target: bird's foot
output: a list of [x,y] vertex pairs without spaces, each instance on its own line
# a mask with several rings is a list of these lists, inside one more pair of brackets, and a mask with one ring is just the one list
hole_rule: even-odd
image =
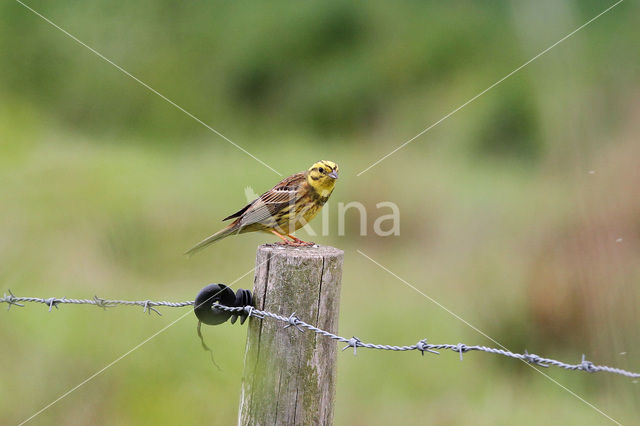
[[299,247],[311,247],[316,245],[316,243],[314,242],[310,242],[302,241],[300,242],[294,242],[293,245]]
[[309,247],[317,245],[313,242],[309,242],[303,241],[300,242],[288,241],[286,242],[277,242],[273,244],[279,245],[293,247]]
[[297,237],[294,236],[289,234],[288,237],[292,239],[293,241],[294,242],[289,243],[294,246],[305,247],[313,246],[316,244],[313,242],[307,242],[297,238]]
[[271,232],[279,238],[281,239],[281,242],[277,242],[273,244],[282,245],[292,245],[292,242],[286,239],[287,238],[275,230],[271,230]]
[[273,244],[286,246],[297,247],[306,247],[313,246],[316,244],[313,242],[307,242],[297,238],[290,234],[286,234],[292,241],[285,238],[285,236],[274,230],[271,230],[272,233],[277,236],[282,240]]

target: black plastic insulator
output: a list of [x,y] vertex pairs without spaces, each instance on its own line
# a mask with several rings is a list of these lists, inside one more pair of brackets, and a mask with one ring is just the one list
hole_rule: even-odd
[[[235,295],[235,306],[240,307],[249,306],[253,306],[253,300],[251,291],[244,289],[238,289]],[[239,313],[234,313],[231,318],[231,322],[233,325],[240,316],[240,325],[244,324],[248,316],[243,312]]]
[[235,296],[236,297],[235,302],[235,306],[253,306],[253,299],[252,294],[250,290],[242,289],[238,289]]
[[199,320],[204,323],[210,325],[215,325],[224,323],[230,318],[231,313],[220,310],[214,307],[215,302],[228,306],[234,306],[235,302],[235,295],[232,289],[223,284],[210,284],[202,289],[195,299],[194,311]]
[[253,302],[252,294],[249,290],[241,289],[234,293],[232,289],[223,284],[210,284],[202,289],[195,299],[194,312],[198,319],[203,323],[209,325],[216,325],[221,324],[230,319],[232,324],[236,322],[239,316],[241,318],[240,323],[243,324],[248,316],[243,312],[235,313],[227,312],[216,308],[215,303],[231,307],[235,307],[252,306]]

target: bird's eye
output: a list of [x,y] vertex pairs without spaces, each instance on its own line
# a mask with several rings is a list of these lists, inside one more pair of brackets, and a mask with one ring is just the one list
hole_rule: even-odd
[[324,173],[325,172],[324,167],[323,169],[322,167],[318,169],[320,173]]

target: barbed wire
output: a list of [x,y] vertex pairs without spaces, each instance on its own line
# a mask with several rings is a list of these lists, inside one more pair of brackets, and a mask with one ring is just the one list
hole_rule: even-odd
[[102,299],[96,295],[93,299],[70,299],[65,297],[61,298],[57,298],[17,297],[8,289],[8,296],[6,292],[0,300],[0,303],[8,303],[7,311],[13,305],[23,307],[22,303],[41,303],[49,306],[49,313],[54,306],[57,310],[59,304],[77,304],[94,305],[105,309],[119,305],[136,306],[143,307],[143,312],[151,313],[152,311],[159,315],[162,315],[155,307],[159,306],[168,307],[179,307],[194,306],[194,301],[177,302],[144,300],[140,301]]
[[[299,319],[295,312],[288,316],[280,315],[272,312],[260,310],[251,306],[231,307],[214,303],[212,309],[243,315],[260,319],[268,318],[285,323],[284,328],[294,327],[301,332],[308,330],[336,341],[347,344],[342,350],[352,348],[356,356],[358,348],[397,351],[420,351],[423,356],[425,352],[439,355],[438,350],[448,350],[458,353],[462,361],[463,354],[468,352],[475,351],[485,352],[521,360],[544,368],[552,366],[573,371],[579,370],[591,373],[604,372],[621,375],[636,379],[640,378],[640,373],[632,372],[618,368],[595,364],[587,360],[584,353],[580,362],[575,365],[529,353],[515,353],[507,350],[479,345],[453,344],[432,344],[423,339],[412,345],[401,346],[367,343],[354,336],[350,338],[346,338],[316,327]],[[194,306],[195,301],[176,302],[144,300],[137,301],[102,299],[95,295],[93,299],[18,297],[10,292],[0,299],[0,303],[8,303],[8,310],[13,305],[23,307],[22,303],[40,303],[49,306],[49,311],[61,304],[84,304],[107,308],[119,305],[144,307],[143,312],[151,313],[153,311],[161,315],[154,307],[179,307]]]

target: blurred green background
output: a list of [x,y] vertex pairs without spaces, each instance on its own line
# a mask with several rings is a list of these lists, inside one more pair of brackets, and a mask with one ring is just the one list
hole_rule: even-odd
[[[282,173],[298,172],[321,158],[339,162],[342,176],[329,204],[330,234],[312,239],[346,250],[339,333],[378,343],[411,344],[425,337],[434,343],[494,344],[356,252],[361,250],[509,348],[577,363],[584,352],[593,362],[640,370],[640,165],[640,104],[639,5],[626,1],[365,174],[359,172],[612,4],[600,1],[420,2],[218,2],[33,0],[26,3]],[[261,233],[226,240],[190,259],[181,253],[221,226],[220,219],[243,206],[245,186],[260,193],[279,181],[278,176],[14,1],[0,4],[0,292],[9,289],[21,296],[171,300],[191,300],[207,282],[229,283],[252,268],[257,245],[274,239]],[[340,352],[335,424],[608,424],[607,418],[547,378],[519,362],[484,354],[426,356],[361,350],[357,356]],[[233,424],[237,417],[246,327],[227,325],[203,330],[223,371],[214,369],[195,334],[196,318],[190,314],[34,419],[31,424]],[[0,424],[17,424],[186,312],[161,308],[162,317],[143,315],[140,309],[63,306],[57,313],[31,305],[0,313]],[[545,373],[621,423],[636,423],[640,412],[640,384],[624,377],[545,369]],[[380,237],[373,234],[373,220],[385,212],[374,207],[379,201],[394,201],[401,210],[401,236]],[[356,210],[347,214],[346,236],[337,236],[337,203],[359,201],[368,207],[368,235],[361,237]],[[235,287],[252,288],[251,273]]]

